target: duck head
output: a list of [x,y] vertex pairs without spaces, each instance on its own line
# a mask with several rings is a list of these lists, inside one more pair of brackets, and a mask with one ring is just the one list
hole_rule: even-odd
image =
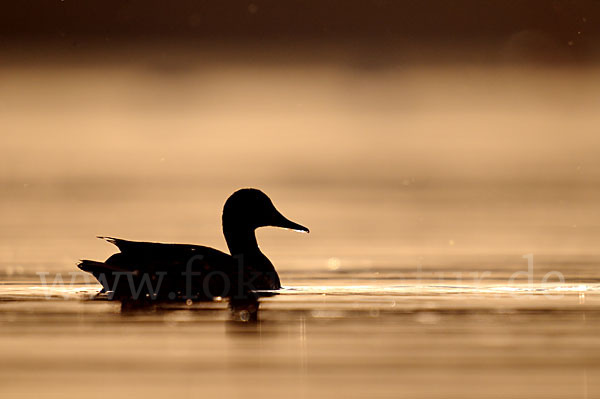
[[251,188],[244,188],[233,193],[227,200],[224,206],[222,219],[223,223],[223,227],[225,231],[253,231],[257,228],[267,226],[280,227],[308,233],[309,229],[286,218],[277,210],[268,196],[259,190]]

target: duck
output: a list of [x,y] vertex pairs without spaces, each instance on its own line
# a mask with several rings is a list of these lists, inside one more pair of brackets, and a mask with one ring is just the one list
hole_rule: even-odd
[[263,254],[258,245],[255,232],[260,227],[273,226],[308,233],[309,229],[284,217],[265,193],[255,188],[244,188],[236,191],[225,201],[222,214],[222,227],[229,254],[213,248],[197,245],[134,241],[111,237],[98,236],[117,247],[119,251],[104,261],[82,260],[77,265],[81,270],[92,274],[103,287],[99,294],[105,294],[108,300],[135,301],[206,301],[224,298],[243,301],[261,291],[275,291],[281,288],[280,279],[271,261]]

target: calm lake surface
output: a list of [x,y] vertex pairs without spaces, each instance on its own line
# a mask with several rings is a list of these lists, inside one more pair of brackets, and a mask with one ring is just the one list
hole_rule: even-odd
[[[211,397],[283,396],[288,397],[474,398],[491,397],[600,398],[600,189],[599,82],[596,68],[549,68],[443,65],[357,66],[351,62],[267,63],[240,55],[233,58],[185,59],[185,70],[174,49],[170,57],[154,56],[117,63],[113,60],[60,64],[3,64],[0,68],[0,119],[3,125],[0,166],[0,398]],[[78,258],[105,260],[115,249],[93,237],[107,235],[136,240],[195,243],[226,249],[220,226],[221,208],[228,195],[245,185],[264,189],[284,215],[312,229],[309,235],[269,228],[258,230],[259,244],[280,273],[284,291],[261,301],[258,322],[244,322],[222,302],[155,306],[141,309],[122,309],[119,303],[92,299],[100,287],[75,268]]]
[[[225,303],[165,305],[133,310],[122,309],[118,303],[84,299],[99,286],[78,284],[67,289],[44,289],[35,281],[7,281],[0,289],[0,345],[2,352],[0,393],[7,397],[103,397],[116,393],[137,397],[160,395],[241,397],[285,392],[288,397],[397,397],[404,394],[413,397],[597,397],[600,387],[600,318],[599,281],[592,279],[568,279],[564,284],[514,283],[509,286],[494,280],[478,283],[422,277],[421,281],[397,277],[400,273],[390,269],[384,273],[322,273],[317,280],[302,272],[282,274],[286,287],[280,295],[261,301],[258,323],[243,322],[231,315]],[[40,294],[57,296],[50,300]]]

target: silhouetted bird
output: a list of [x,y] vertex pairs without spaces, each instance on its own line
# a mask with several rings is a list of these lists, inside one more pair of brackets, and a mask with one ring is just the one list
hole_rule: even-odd
[[277,290],[281,287],[278,275],[269,259],[260,250],[256,240],[255,229],[264,226],[273,226],[308,232],[308,228],[288,220],[275,207],[267,195],[257,189],[246,188],[237,191],[231,195],[225,203],[222,216],[223,232],[231,255],[212,248],[194,245],[139,242],[100,236],[118,247],[120,252],[111,256],[104,262],[84,260],[77,264],[79,268],[94,275],[108,295],[109,299],[132,300],[209,300],[218,297],[227,297],[243,300],[256,290]]

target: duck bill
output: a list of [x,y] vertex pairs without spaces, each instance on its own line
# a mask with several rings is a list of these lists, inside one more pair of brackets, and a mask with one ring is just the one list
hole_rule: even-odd
[[306,227],[292,221],[286,218],[278,212],[276,212],[272,221],[271,226],[284,228],[294,230],[296,231],[309,233],[309,229]]

